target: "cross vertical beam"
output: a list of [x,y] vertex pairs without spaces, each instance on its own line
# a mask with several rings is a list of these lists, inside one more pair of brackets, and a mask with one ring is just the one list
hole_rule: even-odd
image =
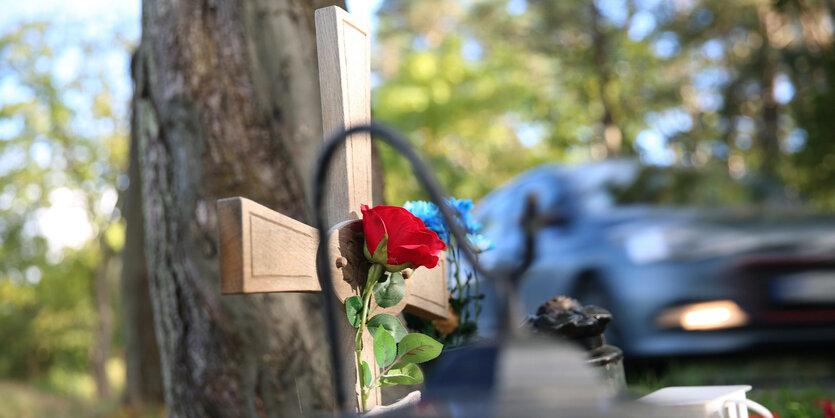
[[[274,292],[317,292],[322,291],[316,267],[316,250],[319,242],[317,229],[242,197],[230,197],[217,201],[221,292],[225,294],[244,294]],[[324,133],[328,134],[370,122],[370,52],[369,31],[341,9],[332,7],[318,10],[315,14]],[[329,174],[326,214],[330,228],[328,242],[334,260],[330,260],[333,289],[341,302],[354,295],[358,295],[365,281],[369,264],[363,256],[362,223],[358,220],[360,204],[372,204],[372,173],[370,135],[354,134],[335,156]],[[406,293],[401,304],[379,310],[372,298],[371,305],[375,312],[396,315],[405,310],[427,319],[440,319],[449,316],[444,260],[433,270],[417,269],[406,283]],[[344,319],[340,324],[340,340],[331,342],[342,349],[343,376],[350,378],[341,389],[348,399],[354,399],[358,383],[354,350],[354,329]],[[363,339],[362,359],[369,364],[375,377],[378,371],[373,356],[373,341],[367,331]],[[378,388],[369,395],[367,406],[380,405],[380,392]]]
[[[358,22],[347,12],[335,6],[315,11],[315,22],[323,121],[323,132],[327,138],[332,134],[352,127],[370,123],[370,32],[366,26]],[[327,186],[326,217],[329,228],[342,221],[361,218],[357,212],[362,204],[372,205],[371,139],[367,132],[351,135],[337,150],[331,162]],[[342,321],[340,346],[344,363],[343,376],[354,376],[346,381],[349,387],[336,389],[357,392],[360,387],[358,375],[360,368],[353,350],[354,330],[346,321]],[[369,332],[364,332],[361,359],[371,365],[372,379],[376,378],[378,373],[373,352],[373,341]],[[381,403],[381,392],[378,387],[369,394],[366,404],[370,407]]]
[[[335,6],[316,10],[315,15],[316,34],[323,121],[323,130],[325,137],[351,127],[370,123],[370,39],[368,27],[357,22],[350,14]],[[357,212],[362,204],[372,205],[371,139],[369,133],[359,133],[351,136],[336,153],[332,161],[329,178],[329,194],[326,211],[329,227],[343,220],[361,218]]]

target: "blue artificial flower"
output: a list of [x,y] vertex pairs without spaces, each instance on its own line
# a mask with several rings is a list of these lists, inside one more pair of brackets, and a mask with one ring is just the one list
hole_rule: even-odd
[[404,204],[404,208],[423,221],[426,228],[436,233],[440,239],[446,243],[448,243],[448,233],[438,207],[434,203],[423,201],[409,201]]
[[461,219],[464,221],[462,226],[465,228],[467,233],[472,234],[477,233],[483,226],[473,218],[471,212],[473,208],[473,203],[471,199],[458,199],[451,197],[448,201],[451,207],[459,213]]
[[[459,225],[464,228],[469,240],[474,247],[480,251],[485,251],[492,248],[492,243],[483,236],[477,233],[481,230],[482,225],[475,220],[472,215],[473,203],[471,199],[458,199],[451,197],[447,201],[450,207],[457,213]],[[425,201],[411,201],[405,203],[404,208],[423,221],[427,228],[437,233],[440,239],[449,244],[450,231],[443,219],[442,215],[438,207],[433,203]]]
[[493,243],[487,238],[480,234],[468,234],[467,237],[473,247],[479,252],[483,252],[489,250],[493,248]]
[[426,224],[426,220],[430,220],[434,218],[439,216],[439,210],[437,206],[433,203],[425,201],[409,201],[404,204],[404,208],[410,212],[417,217],[422,219]]

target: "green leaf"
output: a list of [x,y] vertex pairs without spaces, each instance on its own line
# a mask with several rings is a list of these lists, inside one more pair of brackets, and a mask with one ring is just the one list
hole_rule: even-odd
[[411,333],[404,337],[399,343],[397,356],[404,362],[411,363],[420,363],[431,360],[437,357],[441,352],[443,345],[437,341],[425,335],[417,333]]
[[406,284],[401,273],[391,273],[385,281],[378,282],[373,288],[373,294],[378,306],[385,308],[397,305],[404,297],[406,290]]
[[380,386],[383,387],[391,386],[401,384],[418,384],[423,382],[424,378],[420,368],[415,364],[404,362],[399,362],[392,367],[380,380]]
[[[387,251],[387,247],[388,235],[386,234],[379,243],[377,247],[374,251],[373,256],[369,258],[369,262],[370,261],[377,264],[384,265],[388,262]],[[365,248],[364,253],[368,259],[368,245],[367,240],[363,248]]]
[[361,312],[362,314],[363,305],[362,300],[359,296],[355,295],[350,297],[345,300],[346,312],[348,320],[355,328],[358,327],[362,317]]
[[362,361],[361,363],[362,375],[361,374],[362,379],[361,384],[363,387],[367,387],[371,384],[372,376],[370,367],[366,361]]
[[376,361],[379,367],[386,367],[392,364],[396,358],[397,354],[397,346],[393,336],[389,332],[384,329],[377,328],[377,329],[374,333],[374,353]]
[[411,262],[407,262],[399,265],[385,265],[385,267],[386,271],[391,272],[399,272],[407,268],[413,268],[414,266]]
[[378,327],[382,327],[391,334],[398,343],[406,336],[408,332],[399,320],[393,315],[383,313],[374,316],[367,322],[367,326],[373,336],[375,334]]
[[461,312],[464,305],[464,304],[460,299],[454,298],[450,298],[449,301],[450,306],[451,306],[456,314],[460,315]]

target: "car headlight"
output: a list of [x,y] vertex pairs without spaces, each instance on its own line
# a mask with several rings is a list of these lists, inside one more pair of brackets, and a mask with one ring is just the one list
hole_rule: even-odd
[[688,330],[711,330],[743,326],[748,323],[748,316],[740,306],[731,300],[719,300],[708,302],[689,304],[666,309],[657,316],[656,323],[660,328],[674,328],[678,327]]

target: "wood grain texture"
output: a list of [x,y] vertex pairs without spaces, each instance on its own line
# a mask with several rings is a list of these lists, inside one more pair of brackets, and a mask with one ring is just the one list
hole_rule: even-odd
[[[316,271],[316,255],[319,236],[314,228],[244,198],[230,198],[217,201],[219,233],[219,252],[222,293],[315,292],[321,290]],[[370,45],[368,29],[355,21],[348,13],[336,6],[315,11],[315,20],[324,133],[327,134],[370,122]],[[358,294],[366,279],[369,266],[363,255],[362,223],[358,219],[361,204],[372,204],[372,160],[370,136],[365,134],[351,136],[336,154],[329,173],[326,215],[330,226],[329,243],[333,259],[328,262],[332,272],[333,287],[340,301]],[[401,304],[374,312],[397,314],[404,310],[432,319],[447,317],[446,270],[443,262],[442,267],[431,270],[419,269],[407,282],[407,292]],[[346,322],[342,326],[339,345],[343,350],[347,376],[354,376],[350,390],[358,386],[353,350],[353,328]],[[374,365],[373,344],[369,333],[364,333],[362,359]],[[378,388],[370,394],[367,405],[371,407],[380,404],[381,394]],[[343,256],[348,263],[338,269],[335,261]],[[373,378],[378,374],[376,368],[372,368]]]
[[[322,112],[323,132],[326,137],[338,131],[370,122],[370,44],[369,29],[354,20],[351,15],[337,6],[315,10],[315,22]],[[328,180],[328,197],[325,204],[327,223],[331,226],[345,220],[358,219],[361,204],[372,205],[371,142],[369,134],[358,134],[351,137],[338,149],[331,161]],[[374,364],[372,344],[364,335],[362,359],[370,364]],[[368,407],[379,405],[381,398],[380,388],[372,391],[367,400]],[[343,326],[343,347],[352,347],[351,341],[347,336],[353,331],[346,322]],[[355,388],[359,389],[356,358],[346,363],[355,365]],[[377,369],[372,367],[372,379],[377,377]],[[351,356],[350,350],[345,349],[342,356]]]
[[[316,229],[247,199],[238,197],[218,200],[217,205],[219,236],[220,287],[223,294],[237,294],[283,292],[313,292],[322,291],[316,269],[316,256],[319,239]],[[341,303],[349,297],[360,294],[370,266],[363,253],[362,220],[347,220],[334,225],[329,232],[330,253],[333,260],[327,264],[331,267],[332,286]],[[448,313],[445,258],[443,254],[439,266],[433,269],[418,268],[406,282],[407,288],[405,296],[398,305],[380,309],[372,298],[371,307],[377,313],[398,314],[404,310],[429,319],[444,319]],[[346,364],[355,365],[351,328],[346,325],[342,343]],[[362,358],[370,364],[374,364],[371,334],[365,333]],[[380,404],[381,391],[375,390],[368,399],[368,407]],[[347,262],[343,266],[337,267],[336,260],[342,258]],[[352,367],[346,374],[352,377],[356,371]],[[372,374],[376,377],[376,369]]]
[[[334,132],[370,122],[370,40],[368,28],[354,19],[349,13],[335,6],[315,11],[316,35],[323,122],[323,131],[326,137]],[[329,189],[331,193],[326,203],[326,212],[329,226],[347,219],[359,219],[360,204],[372,205],[371,140],[367,133],[352,135],[335,154],[329,174]]]
[[280,292],[312,292],[321,291],[315,266],[318,241],[316,229],[265,207],[247,199],[237,197],[218,200],[217,205],[219,229],[219,257],[221,273],[221,293],[226,294]]
[[449,314],[447,288],[447,272],[446,253],[442,251],[438,266],[432,269],[419,268],[414,271],[411,277],[407,281],[407,292],[406,303],[404,307],[404,311],[429,319],[445,319]]
[[[354,20],[351,15],[337,6],[315,10],[315,18],[319,64],[320,90],[322,104],[323,130],[326,135],[340,130],[370,122],[370,40],[368,28]],[[346,219],[360,219],[358,212],[361,204],[372,204],[371,146],[369,134],[352,136],[336,154],[330,172],[327,205],[327,213],[330,225]],[[430,270],[418,269],[417,273],[421,280],[410,280],[411,296],[406,299],[406,310],[433,319],[445,318],[448,313],[446,290],[446,270],[436,269]]]
[[[316,254],[319,240],[316,229],[245,198],[237,197],[218,200],[217,205],[219,229],[219,258],[221,273],[221,290],[223,294],[267,293],[272,292],[319,292],[321,288],[316,269]],[[340,222],[329,231],[330,252],[333,259],[329,264],[335,292],[341,303],[351,296],[360,294],[361,287],[365,282],[370,265],[363,254],[362,222],[358,220]],[[406,307],[408,294],[400,304],[387,308],[378,308],[376,312],[398,314]],[[418,286],[425,294],[419,296],[419,300],[433,300],[432,286]],[[347,262],[345,266],[338,268],[335,261],[343,257]],[[372,308],[377,305],[372,300]]]
[[[366,259],[363,252],[364,239],[361,220],[351,220],[341,222],[333,227],[329,234],[331,254],[335,254],[334,259],[340,256],[348,260],[347,266],[337,270],[334,263],[330,263],[331,267],[334,290],[339,300],[343,302],[350,296],[359,295],[366,280],[370,264]],[[379,307],[374,299],[371,300],[371,309],[376,313],[387,313],[396,315],[403,311],[409,298],[408,287],[407,283],[407,292],[401,302],[396,305],[386,308]]]

